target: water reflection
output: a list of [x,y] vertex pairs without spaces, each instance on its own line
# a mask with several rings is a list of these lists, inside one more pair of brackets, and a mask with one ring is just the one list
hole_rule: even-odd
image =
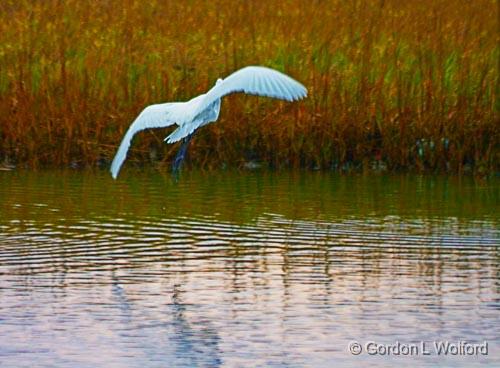
[[[104,173],[53,172],[34,173],[10,172],[0,175],[0,360],[8,366],[29,366],[33,361],[43,366],[265,366],[346,366],[402,364],[469,366],[498,363],[499,319],[498,251],[499,237],[498,220],[499,180],[480,182],[468,179],[405,176],[387,177],[342,177],[316,173],[187,173],[176,184],[169,177],[150,173],[131,173],[115,183]],[[346,351],[350,340],[384,342],[450,340],[490,341],[490,354],[486,357],[354,357]]]

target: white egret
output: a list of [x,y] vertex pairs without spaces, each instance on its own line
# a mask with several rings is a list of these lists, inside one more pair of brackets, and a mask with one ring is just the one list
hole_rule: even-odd
[[184,158],[189,143],[195,130],[218,119],[221,103],[221,98],[226,95],[237,92],[243,92],[248,94],[264,96],[291,101],[302,99],[307,96],[307,89],[301,84],[287,75],[269,68],[257,66],[249,66],[236,71],[225,79],[218,79],[215,86],[206,93],[198,96],[186,102],[178,102],[150,105],[143,110],[131,125],[125,135],[112,162],[111,169],[112,176],[115,180],[124,161],[132,139],[137,132],[149,128],[157,128],[166,127],[175,124],[179,127],[164,139],[168,143],[173,143],[182,139],[183,143],[174,161],[173,170],[178,170]]

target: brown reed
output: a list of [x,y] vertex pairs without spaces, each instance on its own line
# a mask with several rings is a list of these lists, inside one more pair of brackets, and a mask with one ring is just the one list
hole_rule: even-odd
[[[374,168],[395,170],[402,169],[461,172],[472,169],[479,173],[498,172],[500,168],[499,77],[499,2],[491,0],[352,1],[290,0],[262,1],[227,0],[205,1],[151,1],[5,0],[0,3],[0,160],[5,163],[33,167],[48,165],[107,165],[129,124],[145,105],[174,100],[186,100],[209,89],[216,79],[246,65],[264,65],[284,71],[303,83],[310,90],[308,99],[299,103],[289,104],[262,98],[235,95],[224,99],[219,122],[203,129],[193,141],[189,154],[189,164],[203,167],[237,166],[254,159],[272,167],[304,167],[325,169]],[[128,162],[158,161],[169,162],[177,147],[162,142],[169,129],[143,132],[134,140]]]

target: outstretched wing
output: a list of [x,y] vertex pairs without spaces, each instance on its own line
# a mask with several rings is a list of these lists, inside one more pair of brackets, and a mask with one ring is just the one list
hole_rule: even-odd
[[203,112],[209,105],[224,96],[232,93],[241,92],[254,95],[264,96],[291,101],[298,100],[307,96],[307,90],[303,85],[292,78],[276,70],[264,67],[256,66],[248,66],[237,71],[230,75],[225,79],[215,85],[212,89],[207,92],[202,100],[188,113],[178,114],[175,112],[169,116],[181,125],[186,122],[193,120],[196,116]]
[[111,174],[115,180],[125,159],[132,139],[135,134],[140,131],[149,128],[153,128],[168,127],[176,122],[169,118],[169,113],[179,109],[183,103],[166,103],[162,104],[150,105],[144,109],[130,126],[122,140],[120,145],[111,165]]

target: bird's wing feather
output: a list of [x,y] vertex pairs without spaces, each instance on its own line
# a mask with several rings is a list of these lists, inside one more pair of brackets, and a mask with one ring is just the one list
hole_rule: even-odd
[[121,142],[116,154],[111,165],[111,174],[115,180],[125,159],[132,139],[135,134],[140,131],[149,128],[154,128],[167,127],[174,124],[174,120],[170,119],[169,113],[179,109],[184,103],[166,103],[162,104],[151,105],[145,108],[138,116],[130,126]]
[[307,90],[303,85],[292,78],[276,70],[264,67],[256,66],[248,66],[235,72],[209,90],[190,112],[184,111],[174,112],[169,116],[181,124],[194,120],[196,116],[203,112],[212,103],[226,95],[238,92],[243,92],[249,94],[269,97],[291,101],[302,99],[307,96]]
[[205,95],[204,104],[208,104],[228,94],[238,92],[281,99],[289,101],[299,100],[307,95],[307,89],[301,84],[292,78],[278,71],[269,68],[256,66],[249,66],[236,71],[214,87]]
[[301,84],[292,78],[278,71],[269,68],[256,66],[250,66],[241,69],[233,73],[211,89],[205,96],[204,100],[198,107],[202,109],[212,103],[216,100],[226,95],[237,92],[243,92],[249,94],[269,97],[291,101],[302,99],[307,95],[307,89]]

